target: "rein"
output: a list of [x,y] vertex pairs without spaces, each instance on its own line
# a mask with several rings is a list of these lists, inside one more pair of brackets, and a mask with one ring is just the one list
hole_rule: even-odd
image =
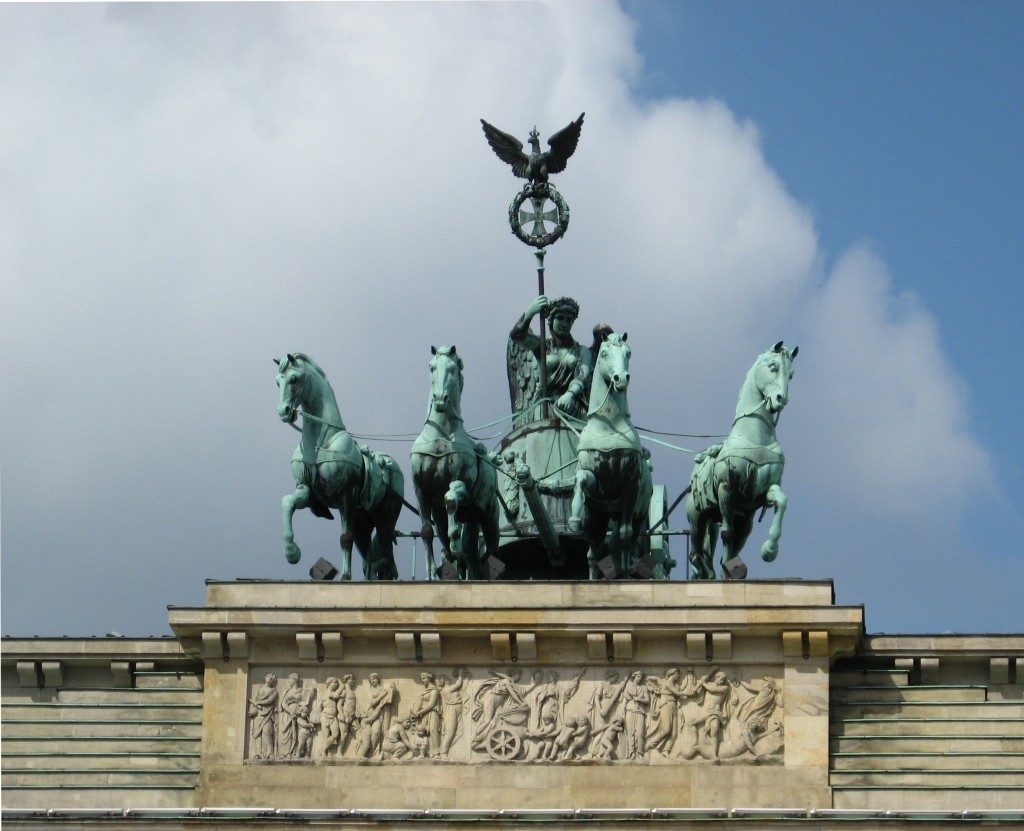
[[754,409],[736,416],[732,424],[734,427],[741,419],[752,416],[755,416],[767,422],[770,422],[773,427],[777,427],[781,414],[781,410],[775,413],[773,417],[768,414],[762,415],[758,412],[764,407],[767,411],[768,399],[766,395]]

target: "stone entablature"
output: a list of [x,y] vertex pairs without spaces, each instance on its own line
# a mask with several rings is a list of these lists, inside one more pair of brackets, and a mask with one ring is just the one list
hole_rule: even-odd
[[3,639],[4,822],[18,828],[61,817],[117,825],[159,821],[162,827],[245,818],[289,828],[315,818],[340,828],[415,820],[442,825],[471,818],[482,828],[524,821],[597,823],[630,816],[681,828],[759,818],[767,828],[800,817],[826,826],[855,818],[903,828],[937,809],[951,828],[976,819],[1010,826],[1024,816],[1024,635],[864,635],[862,607],[835,606],[831,582],[338,584],[332,583],[210,582],[206,607],[171,610],[175,638]]
[[230,804],[256,792],[281,806],[335,804],[339,797],[365,804],[431,808],[584,807],[696,806],[723,799],[761,806],[831,804],[828,788],[828,667],[837,654],[854,654],[862,636],[862,608],[835,606],[830,582],[699,583],[627,582],[293,584],[238,581],[208,584],[208,604],[203,608],[171,610],[171,625],[185,646],[206,660],[205,742],[198,798],[206,804]]

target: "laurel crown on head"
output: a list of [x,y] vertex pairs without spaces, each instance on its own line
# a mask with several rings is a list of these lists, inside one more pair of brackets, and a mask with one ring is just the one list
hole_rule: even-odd
[[571,313],[574,320],[578,318],[579,314],[579,305],[572,297],[563,297],[555,300],[548,307],[545,314],[547,319],[551,319],[554,315],[560,311],[567,311]]

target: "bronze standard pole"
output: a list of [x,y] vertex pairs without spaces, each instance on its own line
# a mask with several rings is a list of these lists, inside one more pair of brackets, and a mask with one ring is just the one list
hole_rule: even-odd
[[[540,340],[540,395],[543,400],[547,398],[546,346],[546,327],[545,323],[546,309],[541,311],[539,324]],[[537,259],[538,287],[538,295],[545,295],[544,266],[545,248],[539,248],[534,252]],[[549,411],[546,400],[541,406],[539,414],[541,418],[548,418]]]

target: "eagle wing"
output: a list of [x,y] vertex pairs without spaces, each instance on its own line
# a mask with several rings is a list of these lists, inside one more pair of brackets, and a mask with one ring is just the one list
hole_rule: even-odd
[[577,146],[585,113],[581,113],[579,118],[554,134],[547,140],[551,149],[545,154],[546,165],[548,174],[559,173],[565,169],[568,160],[574,152]]
[[529,157],[523,150],[523,144],[513,136],[497,128],[481,119],[482,128],[489,144],[499,158],[511,166],[514,175],[520,178],[528,178],[528,172]]

